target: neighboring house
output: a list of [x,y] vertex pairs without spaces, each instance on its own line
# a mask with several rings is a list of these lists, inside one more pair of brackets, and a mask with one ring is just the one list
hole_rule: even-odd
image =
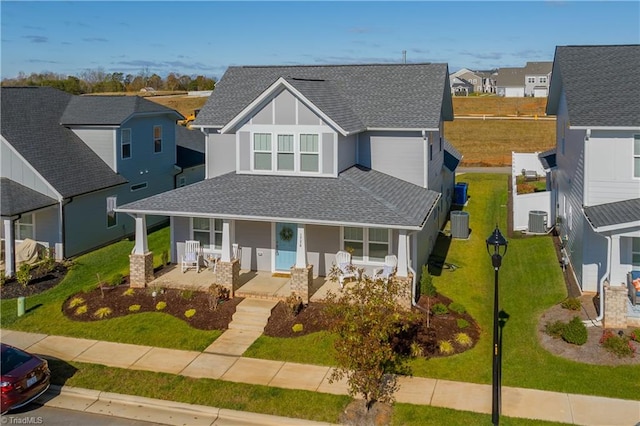
[[[76,96],[48,87],[2,87],[1,146],[2,235],[4,239],[5,273],[10,276],[15,270],[15,243],[28,238],[55,249],[57,258],[74,256],[132,234],[134,223],[132,217],[114,212],[117,204],[129,202],[174,188],[176,156],[175,139],[175,121],[182,116],[176,111],[138,97]],[[167,219],[150,218],[150,225]]]
[[524,95],[530,97],[547,97],[551,77],[553,62],[527,62],[524,70],[525,86]]
[[524,68],[518,67],[512,67],[508,68],[499,68],[496,83],[496,92],[498,96],[509,97],[525,97],[525,73]]
[[497,74],[496,70],[473,71],[465,68],[463,68],[450,75],[450,82],[452,90],[452,95],[467,95],[471,93],[496,93],[496,86],[495,88]]
[[541,157],[543,164],[551,165],[555,153],[555,169],[551,167],[553,198],[556,203],[556,221],[564,247],[564,255],[570,263],[578,283],[583,291],[600,293],[601,306],[600,319],[604,315],[605,326],[613,328],[624,327],[628,324],[640,324],[640,312],[635,311],[627,297],[627,272],[640,270],[640,88],[636,83],[640,61],[640,45],[612,45],[608,46],[557,46],[555,54],[551,83],[546,112],[557,117],[557,145],[555,151]]
[[[447,64],[402,64],[390,65],[292,66],[229,67],[192,126],[206,132],[206,180],[185,187],[121,206],[116,210],[135,215],[142,231],[146,216],[157,214],[171,216],[171,255],[174,262],[180,259],[185,240],[199,240],[206,254],[220,256],[216,275],[218,283],[237,289],[239,269],[291,274],[292,290],[307,299],[313,276],[327,276],[339,250],[353,250],[353,263],[369,272],[383,265],[386,255],[394,253],[398,257],[397,277],[413,290],[422,265],[426,264],[439,232],[446,221],[453,195],[455,172],[460,156],[443,138],[443,123],[454,119]],[[132,282],[145,286],[153,272],[145,268],[153,254],[148,252],[145,231],[136,234],[136,247],[131,259]]]
[[177,188],[203,180],[205,176],[205,137],[204,133],[196,129],[190,129],[184,126],[176,126],[176,159],[177,173],[175,176],[175,187]]

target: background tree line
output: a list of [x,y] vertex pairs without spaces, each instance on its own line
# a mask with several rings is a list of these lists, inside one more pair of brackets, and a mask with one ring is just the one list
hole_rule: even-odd
[[151,88],[158,91],[185,91],[214,90],[216,79],[201,75],[193,76],[170,73],[164,78],[155,73],[150,73],[147,68],[135,75],[119,72],[107,73],[102,68],[86,70],[75,76],[47,72],[26,74],[21,71],[16,78],[6,78],[2,80],[2,86],[50,86],[69,93],[78,94],[112,92],[116,93],[137,92],[145,88]]

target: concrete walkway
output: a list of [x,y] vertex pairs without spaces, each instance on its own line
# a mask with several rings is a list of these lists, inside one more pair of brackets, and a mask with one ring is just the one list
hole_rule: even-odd
[[[206,378],[292,389],[299,389],[336,394],[347,394],[347,386],[345,381],[329,384],[330,367],[257,359],[213,353],[156,348],[151,347],[5,330],[1,330],[1,341],[31,352],[64,360],[99,364],[128,369],[171,373],[197,378]],[[536,419],[582,425],[634,425],[640,421],[640,401],[626,400],[502,386],[502,416]],[[395,394],[397,402],[448,408],[489,414],[491,410],[491,386],[478,384],[416,377],[400,377],[400,390]]]

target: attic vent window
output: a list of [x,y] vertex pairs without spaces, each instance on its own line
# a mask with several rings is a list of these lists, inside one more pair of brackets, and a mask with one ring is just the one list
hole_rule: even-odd
[[142,182],[144,183],[136,184],[131,186],[130,189],[132,192],[135,191],[141,190],[147,188],[148,185],[147,182]]

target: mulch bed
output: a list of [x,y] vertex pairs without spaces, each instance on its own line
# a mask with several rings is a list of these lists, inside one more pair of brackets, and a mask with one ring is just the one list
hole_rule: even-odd
[[19,297],[26,297],[41,293],[54,287],[65,277],[68,270],[67,266],[62,263],[56,263],[51,271],[45,271],[37,267],[31,271],[32,279],[26,286],[22,286],[15,278],[8,279],[0,288],[0,299],[11,299]]
[[[244,298],[236,298],[223,301],[214,309],[215,304],[208,293],[200,291],[165,289],[156,292],[155,298],[151,288],[132,289],[134,294],[127,294],[129,287],[126,283],[115,287],[109,286],[102,289],[97,288],[89,292],[76,294],[67,299],[63,305],[63,312],[69,318],[76,321],[97,321],[102,320],[95,313],[102,308],[109,308],[112,312],[103,319],[135,314],[141,312],[158,312],[158,303],[163,302],[167,305],[160,311],[174,316],[185,321],[194,328],[206,330],[226,330],[238,305]],[[80,306],[87,306],[86,312],[80,314],[76,312]],[[190,317],[185,316],[185,312],[195,308],[195,314]],[[135,305],[140,305],[139,309],[134,312],[129,309]],[[83,303],[78,302],[78,298],[82,299]]]

